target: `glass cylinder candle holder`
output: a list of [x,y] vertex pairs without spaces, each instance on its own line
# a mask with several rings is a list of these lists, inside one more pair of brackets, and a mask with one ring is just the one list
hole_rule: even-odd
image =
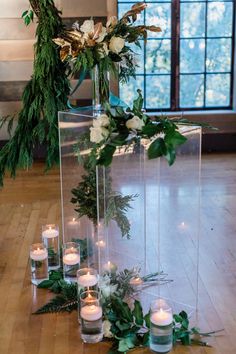
[[43,243],[35,243],[37,244],[32,244],[30,248],[31,269],[31,282],[35,285],[37,285],[44,280],[48,280],[49,279],[48,274],[48,253],[47,249]]
[[80,247],[78,243],[74,242],[68,242],[64,244],[63,245],[63,269],[64,279],[69,282],[76,282],[76,280],[77,272],[80,267]]
[[80,307],[81,329],[81,336],[82,340],[86,343],[95,343],[99,342],[103,339],[102,320],[102,308],[100,302],[100,296],[99,292],[95,291],[84,291],[80,296]]
[[53,224],[42,225],[42,240],[48,251],[48,264],[49,270],[55,270],[59,268],[60,266],[60,254],[59,233],[59,228],[57,225]]
[[112,261],[110,261],[106,262],[103,266],[103,271],[110,274],[115,274],[117,270],[117,266],[116,264],[111,262]]
[[82,288],[85,290],[96,290],[98,282],[98,274],[96,269],[92,268],[82,268],[77,271],[77,278],[78,288]]
[[157,353],[167,353],[172,350],[173,342],[173,317],[172,310],[168,304],[163,299],[159,299],[154,301],[151,305],[151,309],[150,322],[151,322],[150,329],[150,349]]

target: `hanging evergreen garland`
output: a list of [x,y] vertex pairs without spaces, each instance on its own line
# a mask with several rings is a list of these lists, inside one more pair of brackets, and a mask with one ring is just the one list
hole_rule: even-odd
[[[57,46],[52,40],[61,32],[64,26],[58,10],[55,6],[53,0],[30,0],[30,4],[34,13],[38,19],[38,24],[36,32],[37,41],[35,45],[35,54],[33,74],[31,79],[26,86],[23,93],[22,100],[23,107],[18,116],[18,124],[13,135],[0,152],[0,183],[2,186],[5,173],[8,169],[12,177],[15,177],[17,168],[27,168],[33,165],[33,152],[35,147],[39,144],[46,145],[47,149],[46,162],[46,169],[51,168],[54,163],[58,163],[59,158],[58,139],[58,130],[57,119],[58,111],[66,109],[67,100],[70,90],[69,81],[66,74],[67,66],[60,59]],[[29,13],[24,12],[23,16],[26,23],[34,17]],[[9,128],[11,128],[14,117],[10,117]],[[1,125],[7,120],[3,118]]]

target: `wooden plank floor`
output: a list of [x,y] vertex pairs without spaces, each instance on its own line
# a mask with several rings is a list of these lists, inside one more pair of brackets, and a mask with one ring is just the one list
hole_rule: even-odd
[[[50,222],[60,223],[60,196],[59,171],[55,168],[44,176],[42,164],[38,163],[28,172],[19,172],[16,181],[7,177],[4,187],[0,193],[0,320],[0,354],[70,354],[74,353],[87,354],[106,354],[108,346],[103,343],[96,345],[85,345],[81,343],[76,313],[68,314],[53,314],[37,316],[30,314],[37,308],[48,300],[50,296],[46,291],[35,289],[30,282],[30,274],[28,256],[30,244],[40,240],[41,230],[41,225]],[[211,348],[194,347],[186,348],[178,345],[172,352],[179,354],[236,354],[236,348],[235,334],[236,330],[236,182],[236,154],[223,154],[221,155],[207,155],[203,157],[202,189],[203,193],[202,204],[203,208],[202,217],[203,244],[200,257],[200,277],[202,282],[207,290],[208,298],[200,297],[200,306],[210,299],[211,305],[204,315],[216,330],[220,324],[224,327],[225,332],[212,342],[215,347]],[[216,316],[212,308],[212,303],[217,312],[219,321],[215,321]],[[145,352],[141,350],[136,353],[149,353],[148,348]]]

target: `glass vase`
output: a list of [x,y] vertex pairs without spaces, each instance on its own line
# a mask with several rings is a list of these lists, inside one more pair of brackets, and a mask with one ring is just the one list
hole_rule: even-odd
[[109,72],[107,71],[102,70],[99,64],[98,64],[96,65],[95,65],[92,71],[92,77],[93,97],[93,109],[95,113],[95,115],[98,115],[103,111],[104,107],[104,103],[109,102],[110,90],[110,81]]

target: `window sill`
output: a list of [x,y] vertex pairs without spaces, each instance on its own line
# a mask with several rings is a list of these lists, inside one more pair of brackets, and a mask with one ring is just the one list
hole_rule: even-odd
[[209,124],[219,129],[217,130],[204,130],[204,134],[213,134],[232,133],[236,133],[236,110],[213,110],[211,111],[194,111],[172,112],[152,112],[147,115],[166,115],[170,117],[183,117],[193,121],[200,122],[204,122]]

